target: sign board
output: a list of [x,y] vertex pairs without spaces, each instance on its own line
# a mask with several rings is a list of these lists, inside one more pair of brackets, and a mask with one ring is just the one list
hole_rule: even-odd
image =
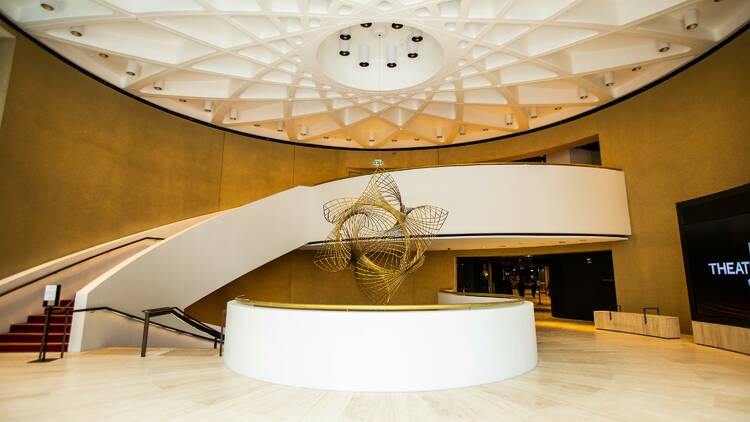
[[49,306],[47,305],[55,306],[59,305],[60,294],[61,290],[61,285],[46,285],[44,291],[44,295],[43,299],[44,303],[44,306]]

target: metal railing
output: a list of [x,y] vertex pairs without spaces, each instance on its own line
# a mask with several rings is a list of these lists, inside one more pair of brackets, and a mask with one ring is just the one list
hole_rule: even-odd
[[[196,329],[209,335],[213,341],[215,349],[220,344],[219,354],[223,355],[224,331],[224,323],[219,331],[185,313],[182,309],[175,307],[163,307],[144,310],[143,312],[145,316],[143,319],[144,323],[143,334],[141,346],[141,357],[145,357],[148,343],[148,335],[150,325],[155,323],[151,321],[152,317],[167,315],[172,315]],[[193,335],[206,339],[205,337],[194,334]],[[190,332],[183,331],[185,334]]]

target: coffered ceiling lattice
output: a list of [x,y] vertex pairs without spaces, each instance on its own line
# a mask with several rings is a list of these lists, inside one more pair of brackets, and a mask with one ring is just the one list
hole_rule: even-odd
[[[77,64],[126,91],[184,115],[250,134],[302,143],[355,148],[410,148],[468,142],[533,129],[582,113],[639,88],[698,56],[749,21],[750,0],[214,0],[0,0],[0,11],[34,37]],[[372,78],[388,77],[401,83],[419,72],[430,77],[413,79],[419,83],[395,90],[373,90]],[[383,39],[397,40],[397,66],[389,69],[380,61]],[[412,31],[422,31],[431,43],[414,59],[407,58]],[[342,56],[325,49],[339,49],[339,32],[351,28],[351,55]],[[358,45],[369,44],[372,65],[361,69]],[[376,27],[386,32],[382,40],[367,32]],[[336,72],[346,76],[346,85],[336,78]],[[360,23],[374,22],[368,30]],[[394,30],[392,22],[405,26]]]

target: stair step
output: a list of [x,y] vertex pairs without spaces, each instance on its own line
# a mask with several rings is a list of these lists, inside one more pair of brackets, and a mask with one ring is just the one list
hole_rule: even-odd
[[[22,332],[31,333],[43,333],[44,327],[44,323],[19,323],[15,324],[11,324],[10,333],[18,333]],[[64,323],[50,323],[50,333],[62,333],[63,331]],[[67,332],[70,333],[70,325],[68,325]]]
[[[36,343],[41,344],[43,333],[12,333],[0,334],[0,343]],[[63,341],[63,333],[48,333],[48,343],[58,343]],[[69,341],[69,334],[66,338],[66,342]]]
[[[44,323],[46,316],[44,315],[29,315],[27,319],[27,323]],[[50,321],[53,323],[64,323],[66,315],[62,314],[54,314],[50,316]],[[69,323],[72,319],[72,316],[68,316]]]
[[[0,352],[39,352],[40,348],[40,343],[24,343],[18,342],[16,343],[0,343]],[[59,352],[61,348],[62,344],[58,342],[56,343],[48,343],[47,352]]]

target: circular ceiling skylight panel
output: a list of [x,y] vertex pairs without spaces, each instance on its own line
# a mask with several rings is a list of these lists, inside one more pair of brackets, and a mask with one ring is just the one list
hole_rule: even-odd
[[420,30],[397,23],[380,22],[372,23],[367,22],[362,25],[356,25],[331,34],[320,45],[317,52],[317,60],[321,69],[328,78],[350,88],[371,91],[392,91],[413,87],[429,80],[442,68],[444,59],[442,48],[434,38]]
[[522,132],[570,118],[628,94],[690,62],[744,26],[750,18],[750,0],[192,0],[2,0],[0,12],[32,36],[76,64],[121,89],[174,112],[246,134],[310,145],[372,149],[415,148],[464,143]]

